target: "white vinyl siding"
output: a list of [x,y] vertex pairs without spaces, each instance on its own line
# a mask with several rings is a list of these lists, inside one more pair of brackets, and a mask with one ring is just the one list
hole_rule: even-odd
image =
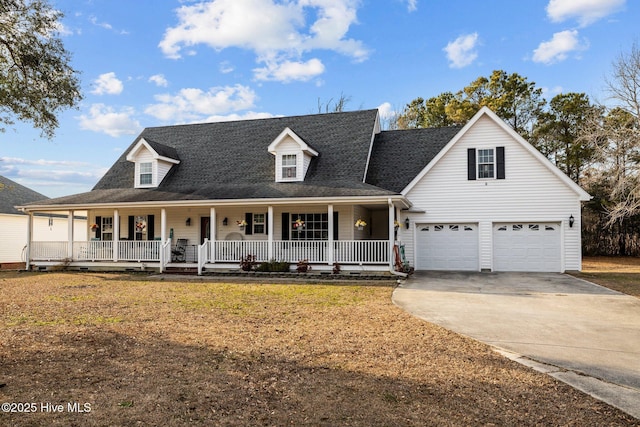
[[[22,262],[22,252],[27,243],[28,215],[8,215],[0,214],[0,229],[3,230],[3,243],[0,247],[0,263],[7,263]],[[51,226],[49,216],[33,216],[33,226],[32,241],[68,241],[68,219],[60,217],[51,217]],[[83,219],[74,219],[74,240],[79,241],[84,241],[87,237],[87,221]]]
[[[414,245],[416,230],[415,223],[445,223],[468,222],[479,223],[480,269],[493,269],[492,225],[496,222],[555,222],[561,224],[563,270],[577,270],[581,268],[580,225],[580,203],[578,194],[549,170],[535,157],[488,116],[483,116],[463,136],[406,195],[413,205],[413,210],[422,210],[426,213],[405,213],[402,220],[408,215],[413,225],[408,231],[401,227],[398,237],[405,245],[407,259],[415,263]],[[506,180],[483,180],[471,181],[467,179],[467,148],[481,149],[496,146],[505,146],[505,156]],[[568,221],[571,214],[577,219],[570,229]]]

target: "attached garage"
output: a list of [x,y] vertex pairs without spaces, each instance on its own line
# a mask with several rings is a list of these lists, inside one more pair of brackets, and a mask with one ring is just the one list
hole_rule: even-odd
[[416,268],[420,270],[454,270],[479,271],[479,255],[478,224],[470,223],[456,223],[452,224],[417,224],[417,239]]
[[561,272],[561,228],[559,223],[533,223],[520,222],[516,223],[494,223],[493,228],[493,271],[557,272]]

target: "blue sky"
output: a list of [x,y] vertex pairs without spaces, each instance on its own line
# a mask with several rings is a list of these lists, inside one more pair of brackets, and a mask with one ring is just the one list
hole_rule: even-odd
[[596,101],[607,102],[604,81],[614,59],[639,41],[640,2],[633,0],[444,0],[180,0],[49,0],[65,14],[60,31],[74,68],[80,71],[84,98],[78,109],[64,112],[60,117],[60,126],[53,141],[44,139],[27,124],[19,124],[0,135],[0,174],[53,198],[89,190],[145,127],[201,122],[317,113],[319,101],[323,105],[344,95],[349,98],[347,110],[379,108],[383,116],[400,109],[417,96],[425,98],[461,89],[479,76],[488,76],[497,69],[520,74],[544,89],[547,100],[560,92],[584,92]]

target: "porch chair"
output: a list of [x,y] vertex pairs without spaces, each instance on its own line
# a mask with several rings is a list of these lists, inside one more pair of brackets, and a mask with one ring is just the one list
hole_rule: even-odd
[[172,262],[186,262],[186,250],[188,239],[177,239],[177,242],[175,246],[172,251]]

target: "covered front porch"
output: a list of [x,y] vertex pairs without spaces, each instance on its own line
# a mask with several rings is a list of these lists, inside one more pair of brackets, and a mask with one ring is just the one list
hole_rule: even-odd
[[40,241],[36,235],[29,239],[27,268],[45,270],[62,265],[68,268],[82,270],[143,270],[154,269],[161,272],[176,268],[196,270],[200,275],[212,271],[239,271],[241,259],[250,256],[258,263],[273,261],[289,263],[293,271],[299,261],[305,260],[317,271],[331,271],[337,266],[344,271],[393,271],[395,262],[394,250],[400,210],[404,206],[391,199],[373,201],[368,199],[349,203],[274,203],[266,205],[261,203],[205,205],[198,204],[162,207],[152,206],[86,207],[89,240],[74,240],[72,218],[67,241]]

